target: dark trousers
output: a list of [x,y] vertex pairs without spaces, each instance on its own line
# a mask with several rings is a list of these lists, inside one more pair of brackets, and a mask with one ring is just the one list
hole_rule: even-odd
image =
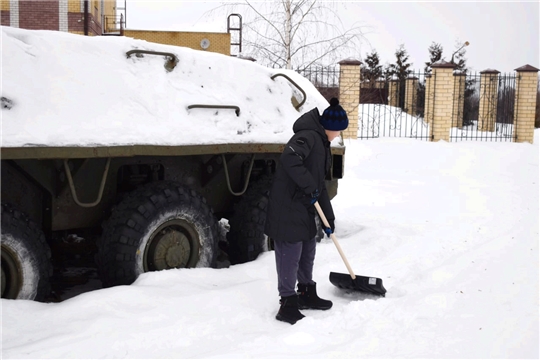
[[316,250],[316,238],[307,241],[292,243],[276,240],[274,240],[274,244],[276,261],[276,266],[278,278],[278,287],[279,295],[283,297],[294,295],[296,294],[295,286],[297,281],[302,284],[314,284],[312,278],[314,261]]

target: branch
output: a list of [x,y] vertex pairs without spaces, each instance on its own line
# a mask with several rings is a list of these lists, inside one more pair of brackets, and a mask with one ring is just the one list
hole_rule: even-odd
[[273,23],[273,22],[266,18],[266,16],[262,14],[247,0],[245,0],[247,5],[258,15],[270,26],[277,32],[280,37],[282,42],[284,43],[285,41],[283,34],[280,31]]

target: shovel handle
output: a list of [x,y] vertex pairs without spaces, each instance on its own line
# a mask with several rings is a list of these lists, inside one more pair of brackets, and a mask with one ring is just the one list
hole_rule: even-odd
[[[333,232],[330,236],[334,243],[347,268],[352,279],[354,280],[356,277],[338,241]],[[324,225],[328,228],[330,228],[330,226],[327,219],[324,214],[317,200],[314,204],[314,205]]]

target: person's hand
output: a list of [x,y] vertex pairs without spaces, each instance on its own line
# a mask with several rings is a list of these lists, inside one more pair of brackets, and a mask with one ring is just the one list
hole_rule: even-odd
[[328,224],[329,222],[330,227],[324,227],[324,229],[323,229],[327,236],[328,237],[329,237],[334,233],[335,227],[334,220],[328,219],[327,218]]
[[310,204],[312,205],[317,201],[319,196],[320,196],[319,190],[318,189],[314,189],[316,190],[311,193],[311,199]]

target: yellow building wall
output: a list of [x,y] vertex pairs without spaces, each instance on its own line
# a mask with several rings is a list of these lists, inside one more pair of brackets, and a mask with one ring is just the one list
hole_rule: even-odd
[[68,0],[68,12],[79,13],[81,13],[83,10],[81,6],[81,1],[79,0]]
[[[101,7],[101,0],[90,0],[88,9],[91,14],[95,16],[95,9],[97,9],[97,14],[99,18],[102,15],[115,16],[115,0],[104,0],[103,9]],[[80,0],[68,0],[68,12],[77,13],[81,13],[85,10]],[[6,1],[9,3],[9,0]]]
[[[124,30],[124,36],[133,38],[162,44],[180,46],[191,48],[197,50],[203,50],[222,54],[230,56],[230,33],[194,32],[185,32],[163,31],[135,30]],[[204,39],[209,40],[210,44],[207,49],[203,49],[200,42]]]
[[114,16],[116,15],[115,6],[115,1],[111,0],[106,0],[104,3],[103,15],[110,16]]
[[9,11],[10,9],[10,1],[8,0],[1,0],[0,3],[0,10],[3,11]]

